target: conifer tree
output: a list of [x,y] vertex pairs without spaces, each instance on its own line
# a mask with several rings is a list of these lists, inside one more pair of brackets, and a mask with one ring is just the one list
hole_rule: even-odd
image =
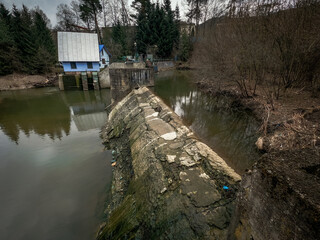
[[136,9],[138,10],[137,25],[136,41],[137,45],[137,49],[140,54],[145,54],[149,46],[157,46],[157,55],[162,58],[166,58],[171,56],[172,52],[174,46],[178,47],[179,31],[177,22],[175,18],[175,12],[171,8],[171,0],[165,0],[164,5],[160,6],[159,2],[157,0],[156,4],[151,4],[149,0],[137,0],[134,1]]
[[112,38],[114,42],[118,45],[119,45],[120,51],[121,56],[124,56],[128,54],[127,43],[127,38],[124,26],[121,26],[121,24],[119,20],[113,27],[112,30]]
[[163,20],[160,25],[161,29],[161,33],[158,44],[158,52],[157,54],[161,57],[165,58],[170,57],[171,54],[173,50],[174,45],[178,45],[179,32],[177,24],[175,20],[175,13],[172,11],[171,6],[171,1],[169,0],[165,0],[164,5],[162,9],[162,11],[164,15]]
[[180,34],[180,10],[178,5],[177,3],[174,15],[175,22],[174,37],[174,43],[176,48],[179,48]]
[[12,64],[12,57],[11,50],[13,42],[11,36],[9,27],[10,23],[10,17],[11,19],[10,13],[5,7],[3,4],[0,4],[0,75],[4,75],[12,73],[13,69]]
[[0,3],[0,19],[2,19],[7,26],[10,26],[11,15],[9,10],[5,8],[7,7],[4,6],[4,4]]
[[34,72],[34,67],[36,63],[35,55],[36,53],[36,48],[34,35],[31,28],[32,26],[32,20],[28,8],[24,6],[21,12],[13,5],[12,14],[13,14],[12,21],[12,35],[14,40],[15,54],[17,57],[15,64],[14,64],[17,71],[22,71],[33,74]]
[[150,0],[133,0],[132,5],[131,3],[131,7],[138,13],[134,14],[131,14],[131,16],[137,23],[138,21],[138,19],[141,12],[145,12],[146,6],[150,4]]
[[192,44],[191,46],[190,38],[186,32],[184,31],[183,31],[180,42],[179,51],[179,57],[181,61],[187,61],[189,59],[189,55],[192,49]]
[[151,41],[150,44],[153,45],[157,45],[158,41],[161,36],[161,30],[159,26],[160,26],[162,21],[163,21],[163,15],[161,12],[159,1],[157,1],[157,3],[152,5],[152,7],[150,15],[151,22],[150,23]]
[[36,70],[39,72],[45,72],[49,71],[49,67],[55,62],[56,56],[56,52],[54,43],[51,34],[50,30],[48,29],[45,21],[43,17],[40,13],[36,11],[34,15],[34,31],[36,38],[36,45],[37,49],[36,60]]
[[151,24],[150,23],[150,17],[152,9],[152,8],[151,4],[149,0],[144,0],[146,1],[143,1],[140,7],[140,9],[137,20],[137,28],[136,39],[137,49],[138,53],[142,54],[146,54],[148,47],[149,47],[152,40],[150,28]]

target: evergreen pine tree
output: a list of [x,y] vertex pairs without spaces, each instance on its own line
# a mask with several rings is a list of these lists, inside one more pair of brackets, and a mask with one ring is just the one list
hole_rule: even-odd
[[175,29],[174,16],[173,12],[171,8],[171,1],[169,0],[165,0],[164,6],[161,9],[162,14],[163,16],[163,20],[160,25],[161,31],[161,33],[158,42],[158,49],[157,53],[160,57],[165,58],[170,57],[171,53],[172,53],[173,47],[175,40]]
[[0,19],[2,19],[7,26],[10,26],[11,15],[9,10],[5,8],[7,7],[4,6],[4,4],[0,3]]
[[186,32],[184,31],[183,31],[180,42],[179,51],[179,56],[181,61],[187,61],[189,58],[190,53],[192,49],[192,44],[191,46],[190,38]]
[[11,50],[13,42],[11,36],[9,27],[10,23],[10,14],[3,4],[0,4],[0,75],[4,75],[12,73],[13,69],[12,64]]
[[149,46],[157,46],[157,53],[158,57],[165,58],[170,57],[172,53],[174,46],[178,47],[179,31],[178,24],[175,17],[175,12],[172,11],[171,6],[171,0],[165,0],[164,5],[160,7],[158,0],[155,4],[151,4],[149,0],[136,0],[134,2],[135,6],[138,11],[137,22],[137,30],[136,37],[137,49],[140,54],[145,54],[147,51]]
[[119,20],[113,27],[112,30],[112,38],[115,43],[119,46],[120,50],[120,55],[122,56],[126,56],[128,53],[127,42],[127,38],[125,30],[125,27],[120,25],[122,24],[120,22]]
[[27,7],[23,6],[23,8],[20,12],[14,5],[11,13],[13,14],[12,21],[12,34],[14,41],[15,52],[15,56],[17,56],[15,64],[16,71],[21,71],[33,74],[35,71],[36,60],[35,58],[36,52],[36,48],[34,35],[31,28],[32,26],[32,22],[31,18],[30,13]]
[[150,15],[152,7],[150,1],[146,0],[140,9],[137,20],[137,27],[136,40],[137,50],[139,54],[146,54],[148,48],[152,40],[150,28]]
[[180,12],[178,4],[176,6],[174,20],[175,18],[175,24],[174,35],[174,39],[175,47],[178,48],[179,48],[180,34]]
[[138,20],[140,12],[145,12],[145,7],[146,9],[147,4],[150,4],[150,0],[133,0],[132,5],[131,3],[131,7],[138,13],[134,14],[131,14],[131,17],[138,22]]
[[178,3],[176,6],[175,13],[175,17],[176,21],[179,21],[180,23],[180,11]]
[[54,43],[51,34],[50,30],[47,27],[47,25],[43,17],[40,13],[36,11],[34,15],[34,31],[36,38],[36,46],[37,50],[36,59],[36,70],[41,73],[48,72],[51,65],[55,62],[56,56],[56,51]]

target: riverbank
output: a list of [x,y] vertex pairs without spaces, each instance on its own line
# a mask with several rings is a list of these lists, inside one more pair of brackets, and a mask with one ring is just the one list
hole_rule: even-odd
[[278,99],[273,99],[272,105],[269,101],[263,94],[258,92],[254,97],[246,98],[241,95],[235,84],[213,81],[209,79],[197,79],[196,84],[200,90],[212,96],[223,95],[231,96],[234,100],[230,107],[246,109],[251,110],[261,124],[260,132],[261,136],[257,142],[257,146],[261,151],[266,152],[274,150],[292,150],[309,148],[315,151],[316,155],[319,155],[320,149],[320,97],[314,97],[314,93],[303,89],[289,89]]
[[278,99],[273,99],[273,103],[258,91],[254,97],[248,98],[242,97],[236,85],[231,82],[215,81],[206,76],[202,76],[195,80],[199,89],[213,96],[222,95],[232,96],[234,100],[230,107],[238,109],[250,109],[261,123],[260,136],[257,140],[256,145],[264,154],[243,176],[237,199],[237,209],[234,217],[232,234],[235,239],[251,238],[256,239],[315,239],[320,233],[318,228],[320,216],[320,98],[315,97],[313,93],[304,89],[289,89]]
[[48,87],[56,85],[58,79],[55,74],[41,75],[33,75],[19,74],[16,73],[4,76],[0,76],[0,91],[17,90],[36,88],[43,87]]

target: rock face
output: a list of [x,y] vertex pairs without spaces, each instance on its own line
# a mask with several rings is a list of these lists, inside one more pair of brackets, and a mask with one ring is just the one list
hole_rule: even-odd
[[98,234],[98,239],[226,239],[231,218],[234,208],[235,195],[241,178],[214,152],[206,145],[199,141],[187,127],[183,125],[176,114],[146,88],[134,90],[116,105],[109,115],[108,121],[102,133],[105,144],[113,150],[114,158],[113,178],[111,193],[111,200],[107,210],[108,218],[106,224]]
[[320,172],[319,157],[312,150],[304,149],[305,150],[271,152],[261,157],[258,162],[254,165],[253,170],[245,174],[240,186],[236,203],[237,207],[235,216],[233,218],[230,230],[233,233],[228,237],[231,239],[253,239],[262,240],[277,239],[281,240],[294,239],[319,239],[320,233]]

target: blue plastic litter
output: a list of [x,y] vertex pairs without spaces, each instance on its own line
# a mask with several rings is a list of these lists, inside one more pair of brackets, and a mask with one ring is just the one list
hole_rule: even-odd
[[230,187],[224,186],[223,185],[223,189],[228,190],[229,188]]
[[112,150],[112,155],[115,155],[116,153],[116,151],[114,150]]

